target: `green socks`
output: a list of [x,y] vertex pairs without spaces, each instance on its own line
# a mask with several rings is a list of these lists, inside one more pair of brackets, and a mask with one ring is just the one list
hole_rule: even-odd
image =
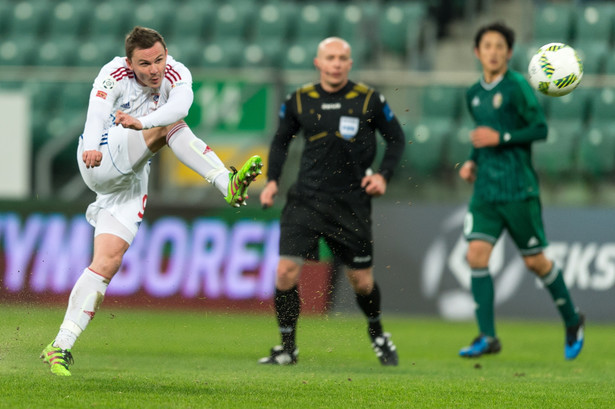
[[566,328],[577,324],[579,318],[564,280],[560,269],[553,262],[553,266],[550,272],[546,276],[540,277],[543,283],[551,295],[557,308],[565,323]]
[[494,290],[493,281],[487,267],[482,269],[472,269],[471,286],[472,293],[476,304],[476,308],[475,312],[480,334],[490,337],[495,337],[494,308]]

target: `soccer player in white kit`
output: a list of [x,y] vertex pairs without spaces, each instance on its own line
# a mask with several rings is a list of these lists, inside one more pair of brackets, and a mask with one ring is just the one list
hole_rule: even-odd
[[229,171],[209,146],[195,136],[183,120],[193,102],[192,79],[189,69],[168,55],[163,37],[155,30],[136,26],[125,39],[126,57],[116,57],[102,68],[94,82],[90,97],[85,127],[79,142],[77,157],[81,174],[88,187],[97,194],[96,201],[89,205],[86,212],[87,221],[95,227],[93,259],[73,287],[64,319],[57,336],[42,352],[41,357],[55,375],[70,376],[69,366],[73,363],[71,350],[77,338],[90,322],[102,302],[107,286],[120,267],[124,255],[135,237],[146,207],[150,158],[167,144],[178,159],[216,186],[230,205],[236,207],[246,203],[248,185],[261,173],[262,162],[259,156],[252,156],[240,170]]

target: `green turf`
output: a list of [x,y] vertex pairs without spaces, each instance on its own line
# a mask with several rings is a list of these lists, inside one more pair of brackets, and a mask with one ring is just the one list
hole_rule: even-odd
[[299,331],[300,363],[293,367],[262,366],[255,363],[279,340],[273,315],[242,315],[217,312],[143,311],[117,309],[104,305],[73,351],[75,359],[71,378],[54,377],[38,358],[40,351],[55,335],[64,312],[63,308],[20,307],[0,305],[0,408],[353,408],[584,408],[613,407],[615,400],[614,325],[588,324],[585,349],[577,360],[568,362],[563,359],[563,330],[560,323],[499,321],[497,328],[504,347],[500,355],[471,360],[457,358],[457,350],[471,340],[476,331],[473,323],[453,323],[424,318],[387,317],[384,328],[392,333],[401,358],[399,367],[381,367],[369,346],[363,319],[358,316],[301,317]]

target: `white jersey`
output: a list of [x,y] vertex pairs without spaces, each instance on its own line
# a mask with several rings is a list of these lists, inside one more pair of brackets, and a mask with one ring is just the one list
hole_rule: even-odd
[[83,135],[84,150],[99,150],[105,134],[114,124],[115,114],[118,110],[133,116],[141,122],[144,129],[169,125],[185,117],[193,101],[192,80],[190,71],[182,64],[168,56],[164,77],[159,88],[151,88],[138,83],[133,71],[129,68],[125,57],[116,57],[102,68],[94,82],[90,97],[87,117]]

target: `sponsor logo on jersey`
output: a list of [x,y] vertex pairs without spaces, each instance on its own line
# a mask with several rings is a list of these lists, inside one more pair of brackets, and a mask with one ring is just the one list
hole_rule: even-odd
[[157,104],[159,102],[160,94],[158,93],[154,93],[153,95],[152,93],[153,101]]
[[96,94],[96,97],[103,98],[101,99],[106,99],[107,95],[107,93],[103,91],[99,90],[98,90]]
[[287,104],[283,103],[280,108],[279,113],[279,118],[283,119],[284,118],[285,118],[286,109],[286,105]]
[[338,103],[324,103],[321,105],[321,109],[324,110],[334,110],[341,109],[342,105],[340,102],[336,102]]
[[359,128],[359,118],[346,116],[340,116],[339,129],[340,133],[345,140],[349,140],[355,137],[358,132]]
[[125,103],[120,105],[121,108],[124,109],[129,109],[130,107],[130,101],[129,101]]
[[494,109],[498,109],[500,108],[502,104],[503,98],[502,94],[499,92],[497,92],[494,96],[492,101],[493,107]]
[[110,76],[104,80],[102,84],[104,88],[109,90],[113,89],[116,84],[117,81],[112,77]]

